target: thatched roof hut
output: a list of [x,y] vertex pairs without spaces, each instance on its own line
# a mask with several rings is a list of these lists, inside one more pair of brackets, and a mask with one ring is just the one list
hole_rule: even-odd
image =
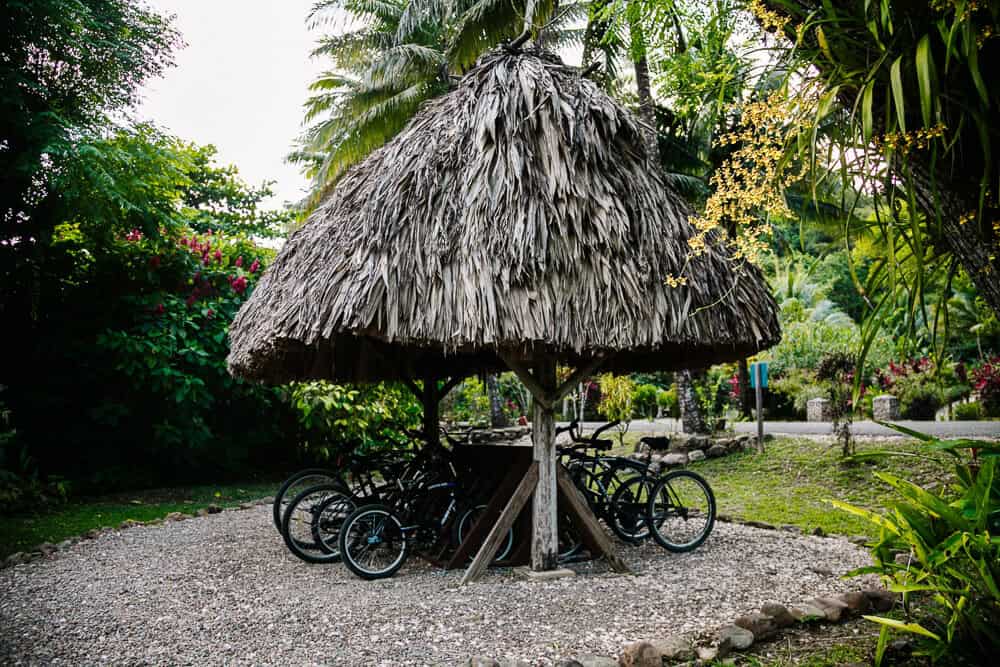
[[[459,374],[504,367],[497,350],[528,360],[542,350],[564,362],[577,365],[597,352],[610,354],[603,367],[613,370],[666,370],[740,358],[773,344],[780,337],[775,304],[758,272],[750,266],[735,267],[717,248],[690,260],[687,239],[693,234],[686,206],[649,165],[636,118],[573,68],[539,52],[512,53],[500,48],[484,57],[453,91],[426,104],[398,136],[350,170],[308,220],[287,242],[232,325],[229,365],[234,375],[274,382],[311,378],[357,381]],[[690,276],[687,285],[670,288],[664,280],[669,274]]]
[[[230,371],[239,376],[275,382],[313,378],[340,380],[424,379],[425,431],[435,435],[437,378],[509,366],[533,393],[533,462],[505,505],[492,502],[480,522],[497,520],[463,581],[478,577],[528,498],[533,498],[532,569],[549,570],[557,564],[556,508],[557,486],[590,543],[618,569],[625,569],[587,505],[556,463],[553,405],[581,379],[601,365],[610,370],[670,370],[736,359],[773,344],[780,338],[776,306],[756,268],[734,265],[718,247],[691,258],[687,241],[693,234],[684,202],[666,186],[649,161],[636,119],[595,85],[550,55],[503,47],[483,57],[454,90],[424,106],[398,136],[350,170],[303,226],[290,238],[239,313],[231,329]],[[556,382],[556,361],[578,368],[561,386]],[[667,276],[687,275],[687,285],[668,287]]]

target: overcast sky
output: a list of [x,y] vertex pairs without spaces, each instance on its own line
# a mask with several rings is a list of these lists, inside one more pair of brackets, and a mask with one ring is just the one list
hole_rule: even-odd
[[307,183],[295,167],[283,162],[299,129],[308,85],[324,66],[322,61],[312,61],[308,56],[316,36],[307,29],[304,21],[312,0],[147,0],[158,12],[176,15],[175,26],[181,31],[187,46],[176,53],[176,66],[146,86],[138,117],[151,121],[183,139],[217,146],[221,162],[235,164],[245,180],[255,185],[265,180],[275,180],[275,205],[301,198]]

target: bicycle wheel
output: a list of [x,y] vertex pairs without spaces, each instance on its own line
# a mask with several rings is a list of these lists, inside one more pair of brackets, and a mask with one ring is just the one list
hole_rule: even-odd
[[561,564],[577,560],[582,554],[584,547],[582,537],[576,526],[570,518],[568,514],[560,509],[558,516],[557,534],[558,540],[558,549],[557,560]]
[[341,557],[345,565],[356,575],[368,581],[392,576],[405,562],[408,556],[410,547],[408,537],[395,513],[388,506],[377,504],[361,506],[348,516],[341,528],[339,539]]
[[656,480],[645,476],[634,476],[619,485],[612,498],[609,514],[609,524],[617,536],[627,543],[636,544],[650,537],[651,533],[647,516],[649,509],[649,503]]
[[581,492],[594,513],[601,518],[605,518],[611,495],[608,491],[603,478],[610,473],[603,465],[594,465],[589,462],[573,461],[567,467],[567,471],[574,484]]
[[348,516],[356,509],[357,505],[354,499],[346,495],[338,494],[332,496],[320,504],[315,513],[315,519],[312,524],[312,538],[322,552],[330,555],[336,561],[340,561],[339,542],[339,535],[342,525]]
[[317,485],[334,483],[341,481],[337,473],[328,469],[312,468],[299,471],[284,481],[275,495],[273,503],[273,519],[276,529],[280,532],[285,508],[287,507],[289,500],[295,497],[303,490]]
[[[483,504],[472,508],[463,513],[459,518],[455,525],[455,538],[456,544],[460,546],[471,531],[476,522],[488,505]],[[501,561],[509,556],[513,548],[514,536],[513,528],[509,528],[506,538],[502,540],[495,556],[493,562]]]
[[326,552],[321,546],[321,515],[320,508],[325,505],[335,507],[335,501],[344,501],[353,502],[349,496],[343,493],[340,486],[336,484],[325,484],[312,487],[301,492],[289,503],[282,518],[281,534],[287,547],[296,556],[307,563],[321,563],[336,562],[340,555],[332,550]]
[[666,474],[658,481],[652,491],[647,515],[648,525],[655,540],[664,548],[673,552],[688,552],[700,546],[708,537],[714,526],[716,507],[714,495],[707,481],[699,475],[688,470],[676,470]]

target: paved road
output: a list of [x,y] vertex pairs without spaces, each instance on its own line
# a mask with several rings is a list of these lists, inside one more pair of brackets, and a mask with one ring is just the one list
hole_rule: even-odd
[[[952,438],[959,437],[994,438],[1000,440],[1000,421],[899,421],[901,426],[940,437]],[[765,421],[764,425],[765,433],[780,435],[831,435],[831,424],[822,422],[773,422]],[[654,421],[638,420],[632,422],[631,431],[638,433],[670,433],[680,431],[678,419],[659,419]],[[898,437],[902,435],[897,432],[870,421],[861,421],[853,423],[852,432],[856,435]],[[756,422],[737,422],[734,426],[736,432],[740,434],[756,434]],[[587,433],[600,426],[601,422],[584,422],[584,428]]]

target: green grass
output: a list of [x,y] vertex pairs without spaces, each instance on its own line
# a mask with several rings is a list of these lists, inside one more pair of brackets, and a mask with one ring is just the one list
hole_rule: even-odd
[[[742,520],[755,520],[777,525],[794,525],[808,531],[821,527],[825,532],[852,535],[877,535],[877,529],[867,521],[831,506],[825,500],[836,499],[871,509],[881,509],[885,500],[891,496],[891,489],[872,475],[877,471],[887,471],[922,485],[949,479],[948,469],[926,460],[909,457],[887,457],[876,462],[843,464],[836,444],[803,438],[779,438],[766,443],[764,453],[744,452],[691,464],[690,468],[705,476],[715,492],[719,514]],[[922,452],[920,443],[910,439],[896,438],[877,441],[867,441],[856,444],[858,453],[875,450],[888,450],[916,453]],[[631,451],[641,434],[641,429],[626,436],[625,451]]]
[[227,507],[274,494],[280,482],[252,483],[243,484],[160,489],[98,497],[73,499],[67,503],[48,507],[39,513],[0,517],[0,559],[18,551],[26,551],[44,542],[56,543],[96,528],[115,527],[125,520],[147,521],[163,517],[172,512],[192,513],[211,504]]

